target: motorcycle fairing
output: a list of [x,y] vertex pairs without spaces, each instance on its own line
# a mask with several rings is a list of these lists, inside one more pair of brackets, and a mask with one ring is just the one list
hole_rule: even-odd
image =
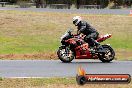
[[75,48],[76,55],[76,59],[83,59],[92,58],[92,55],[89,50],[88,45],[87,43],[83,44],[82,45]]

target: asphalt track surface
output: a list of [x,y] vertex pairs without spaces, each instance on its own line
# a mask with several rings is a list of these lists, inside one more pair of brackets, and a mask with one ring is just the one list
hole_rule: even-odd
[[59,60],[1,60],[0,63],[0,77],[11,78],[18,78],[25,77],[23,78],[32,77],[65,77],[74,77],[76,76],[78,67],[81,66],[85,69],[88,74],[128,74],[132,75],[132,61],[114,61],[110,63],[102,63],[101,61],[97,60],[73,60],[72,63],[63,63]]
[[89,14],[106,14],[121,15],[129,15],[130,14],[130,10],[132,10],[132,9],[56,9],[42,8],[12,8],[0,7],[0,10],[13,10],[24,11],[28,11],[43,12],[54,12],[69,13],[74,13]]

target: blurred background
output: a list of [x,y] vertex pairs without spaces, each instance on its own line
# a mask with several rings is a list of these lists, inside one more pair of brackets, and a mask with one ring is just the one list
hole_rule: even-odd
[[115,9],[130,8],[132,7],[132,0],[0,0],[1,7],[14,7],[19,8],[17,7],[26,8],[32,7],[41,8],[47,8],[62,9],[69,9],[73,8],[80,9],[101,9],[106,8]]

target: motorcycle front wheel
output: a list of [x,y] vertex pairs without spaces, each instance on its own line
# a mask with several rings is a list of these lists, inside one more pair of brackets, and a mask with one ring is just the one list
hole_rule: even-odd
[[70,49],[69,47],[60,47],[57,52],[58,57],[62,62],[67,63],[71,62],[74,58],[74,54]]
[[105,49],[106,53],[99,53],[98,56],[101,61],[105,63],[111,62],[114,58],[115,57],[115,53],[113,49],[108,45],[102,45],[103,49]]

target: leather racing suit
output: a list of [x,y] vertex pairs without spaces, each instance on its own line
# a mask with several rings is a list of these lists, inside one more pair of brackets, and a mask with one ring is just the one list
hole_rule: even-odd
[[78,34],[82,33],[82,34],[86,35],[84,39],[84,41],[88,43],[90,47],[98,46],[99,44],[96,40],[98,37],[99,33],[96,31],[98,30],[96,30],[89,24],[85,21],[80,21],[78,25],[77,26],[77,30],[78,28],[77,33]]

